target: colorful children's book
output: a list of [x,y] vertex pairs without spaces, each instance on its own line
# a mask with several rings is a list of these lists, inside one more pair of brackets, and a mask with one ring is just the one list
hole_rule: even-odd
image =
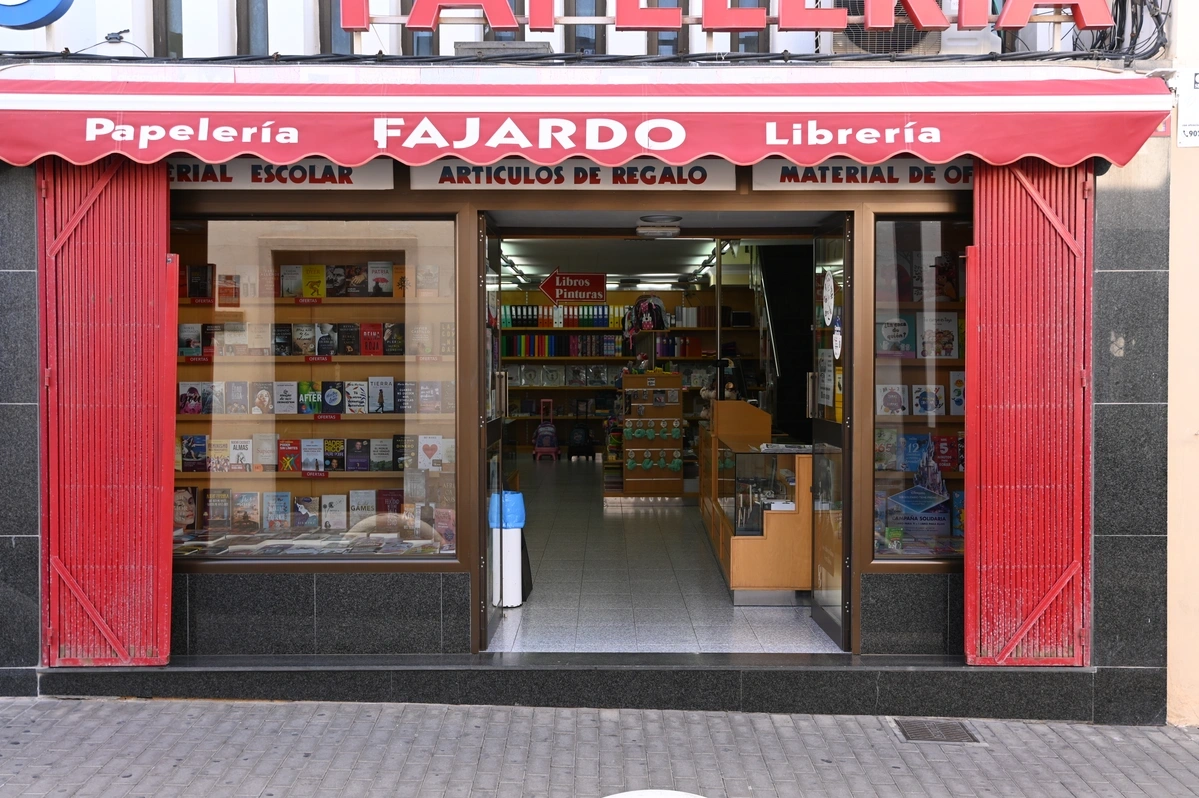
[[941,312],[923,312],[917,314],[917,356],[921,358],[959,358],[959,336],[958,313],[949,311]]
[[876,396],[876,415],[883,416],[901,416],[909,414],[909,406],[908,387],[904,385],[884,384],[875,386]]
[[912,415],[945,415],[945,390],[943,385],[912,385],[911,389]]
[[934,462],[943,471],[956,471],[958,464],[957,439],[956,435],[932,435],[931,438]]
[[892,427],[875,427],[875,446],[874,469],[882,471],[893,471],[898,470],[897,450],[898,446],[898,430]]
[[911,313],[880,313],[876,320],[875,354],[880,357],[914,358],[916,353],[916,328],[915,315]]
[[900,470],[907,472],[914,473],[918,470],[922,461],[931,448],[930,434],[904,434],[899,437],[899,454],[898,459]]
[[950,380],[948,402],[950,411],[950,415],[959,416],[965,416],[965,371],[950,371]]

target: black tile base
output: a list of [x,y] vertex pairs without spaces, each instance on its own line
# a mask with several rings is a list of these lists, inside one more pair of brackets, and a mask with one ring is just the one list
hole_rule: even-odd
[[38,672],[33,668],[0,668],[0,696],[7,697],[22,697],[38,695]]
[[1098,668],[1095,677],[1094,700],[1094,723],[1119,725],[1163,725],[1166,721],[1167,687],[1165,668]]

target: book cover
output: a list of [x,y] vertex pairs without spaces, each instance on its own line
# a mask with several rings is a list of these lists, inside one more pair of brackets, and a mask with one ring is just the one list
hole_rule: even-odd
[[202,356],[201,333],[201,324],[189,324],[178,324],[178,357]]
[[405,335],[404,324],[401,322],[386,322],[382,324],[383,346],[383,354],[390,356],[402,356],[406,354],[405,343]]
[[930,277],[935,282],[934,293],[935,302],[962,302],[962,293],[960,283],[960,266],[958,258],[953,255],[935,258],[931,276],[926,273],[926,282]]
[[200,414],[204,415],[211,415],[213,410],[213,382],[204,381],[199,383],[200,388],[201,406]]
[[232,495],[232,527],[235,532],[246,533],[252,533],[258,531],[261,527],[260,504],[260,494],[256,492],[239,492]]
[[453,551],[456,547],[456,517],[453,509],[439,507],[434,510],[434,528],[441,540],[442,552]]
[[446,413],[456,413],[456,382],[452,380],[441,381],[441,400],[442,408],[441,412]]
[[432,298],[438,296],[440,280],[440,269],[438,265],[425,262],[416,266],[416,298]]
[[931,439],[934,462],[941,471],[958,471],[957,435],[932,435]]
[[296,495],[292,501],[292,515],[291,526],[305,528],[320,528],[320,501],[317,497]]
[[376,491],[375,501],[376,511],[376,530],[380,532],[399,532],[401,528],[401,516],[403,512],[404,496],[403,490],[395,489],[385,489]]
[[302,291],[300,296],[307,298],[324,298],[326,288],[325,265],[302,265]]
[[945,390],[943,385],[912,385],[911,389],[912,415],[945,415]]
[[263,526],[269,529],[284,529],[290,527],[291,523],[290,509],[290,492],[265,492],[262,497],[263,517]]
[[224,274],[217,277],[217,307],[239,307],[241,295],[241,276],[236,274]]
[[874,458],[874,470],[879,471],[893,471],[898,470],[898,432],[895,428],[875,427]]
[[[442,454],[443,466],[449,466],[456,463],[456,439],[451,437],[444,437],[442,441]],[[447,482],[452,485],[452,479]]]
[[197,382],[179,382],[178,387],[178,400],[177,413],[187,415],[202,414],[201,384]]
[[175,533],[193,531],[199,528],[200,515],[197,510],[198,504],[198,489],[193,486],[175,486],[174,491],[174,510],[173,521]]
[[250,386],[251,402],[251,414],[274,414],[274,382],[252,382]]
[[322,401],[322,413],[345,414],[345,381],[321,381],[320,386]]
[[384,354],[383,345],[383,325],[379,323],[361,323],[359,327],[360,348],[362,356],[380,356]]
[[208,457],[209,465],[208,470],[211,472],[226,472],[230,471],[230,441],[227,439],[222,439],[210,438],[208,442]]
[[899,460],[900,470],[912,473],[917,472],[925,456],[931,449],[931,440],[929,434],[904,434],[899,437]]
[[252,470],[253,444],[252,439],[230,439],[229,444],[230,471],[239,472],[247,472]]
[[368,381],[345,381],[345,413],[349,415],[368,414]]
[[543,365],[542,384],[547,387],[559,387],[565,385],[566,374],[566,370],[564,366],[560,365]]
[[212,298],[214,289],[215,265],[209,264],[194,264],[187,266],[187,277],[188,285],[187,296],[191,298]]
[[268,264],[261,264],[258,270],[258,296],[267,298],[280,297],[281,293],[281,273],[279,267]]
[[182,443],[180,437],[176,435],[174,442],[174,470],[177,472],[182,472],[183,468],[182,461]]
[[419,395],[419,413],[442,413],[441,400],[441,381],[426,380],[420,382]]
[[442,435],[420,435],[418,439],[417,458],[417,466],[420,471],[440,471],[442,467]]
[[226,414],[226,384],[222,381],[218,381],[205,384],[211,386],[211,413],[215,415]]
[[221,325],[222,329],[220,335],[220,354],[231,357],[243,357],[249,354],[249,343],[247,325],[243,322],[226,322]]
[[960,538],[964,537],[965,518],[965,495],[964,491],[951,491],[951,535],[956,538]]
[[365,297],[369,295],[369,284],[367,266],[363,264],[344,265],[345,273],[345,297]]
[[202,528],[216,530],[229,528],[231,522],[232,490],[227,488],[206,488],[201,491],[202,503]]
[[388,438],[370,438],[369,471],[393,471],[392,446],[392,440]]
[[[894,223],[880,224],[877,234],[880,257],[876,261],[875,291],[877,300],[884,302],[913,302],[913,284],[912,269],[910,265],[894,259],[895,246],[894,233],[895,227]],[[892,253],[890,258],[885,257],[883,253]]]
[[280,296],[284,298],[303,297],[302,284],[303,286],[303,267],[300,265],[282,265],[280,268]]
[[288,323],[272,323],[273,355],[277,357],[285,357],[293,354],[292,333],[292,325]]
[[606,365],[591,365],[587,367],[587,385],[590,387],[604,387],[609,385],[608,370]]
[[439,353],[443,356],[452,356],[456,354],[456,322],[440,322],[439,343]]
[[245,414],[249,412],[249,387],[246,381],[226,381],[225,386],[225,405],[227,414]]
[[431,355],[433,350],[432,333],[432,324],[420,323],[408,325],[405,331],[405,338],[406,354],[413,356],[426,356]]
[[321,495],[321,529],[326,530],[347,530],[347,498],[345,494]]
[[356,323],[337,323],[336,328],[337,354],[345,356],[357,356],[362,355],[360,339],[360,326]]
[[886,357],[914,358],[916,353],[916,329],[915,314],[907,313],[880,313],[875,324],[876,329],[875,350],[877,356]]
[[958,470],[965,472],[966,470],[966,449],[965,430],[958,430]]
[[316,414],[322,412],[322,403],[320,383],[312,381],[298,381],[297,386],[297,400],[298,414]]
[[273,354],[273,329],[270,323],[251,322],[246,325],[247,329],[248,347],[247,354],[254,356],[269,356]]
[[409,414],[416,413],[419,392],[417,381],[396,381],[394,385],[395,400],[394,405],[394,411],[403,414]]
[[331,265],[326,267],[325,272],[325,297],[341,298],[346,296],[348,288],[346,267],[338,265]]
[[345,440],[345,470],[351,472],[366,472],[370,470],[370,439],[352,438]]
[[401,263],[393,264],[392,272],[393,276],[394,297],[405,297],[410,295],[414,291],[413,278],[407,265]]
[[278,442],[278,471],[283,472],[295,472],[301,470],[301,439],[280,439]]
[[298,383],[293,381],[275,381],[273,395],[274,403],[274,413],[279,414],[295,414],[299,413],[297,396],[298,388]]
[[397,434],[392,437],[392,446],[393,470],[400,471],[416,467],[416,449],[417,445],[416,436],[411,435]]
[[950,379],[948,401],[950,415],[957,416],[964,416],[966,412],[965,405],[965,371],[950,371]]
[[415,469],[407,469],[404,473],[403,483],[405,503],[426,502],[428,490],[428,472]]
[[370,413],[390,413],[395,412],[394,394],[395,388],[394,377],[384,376],[370,377],[368,381],[368,395],[369,403],[368,408]]
[[192,435],[188,436],[181,436],[180,440],[181,450],[181,471],[186,472],[204,472],[208,471],[207,454],[207,446],[208,440],[206,435]]
[[907,415],[909,410],[908,387],[903,385],[876,385],[876,415],[883,416],[898,416]]
[[376,509],[376,496],[374,490],[350,490],[349,495],[349,527],[352,531],[361,524],[367,524],[374,518]]
[[376,261],[367,263],[367,282],[370,296],[379,297],[393,297],[393,265],[389,262]]
[[917,313],[918,348],[918,358],[959,358],[959,335],[958,316],[956,312],[943,311]]
[[338,348],[337,325],[330,323],[317,323],[315,326],[315,354],[320,355],[334,355],[338,354]]
[[252,437],[253,443],[253,459],[252,470],[256,472],[272,472],[277,470],[278,460],[277,444],[278,436],[274,433],[254,433]]
[[316,324],[297,324],[291,325],[291,355],[296,356],[307,356],[316,354]]
[[314,471],[319,472],[324,470],[324,443],[323,439],[301,439],[301,470],[306,471]]
[[[566,385],[573,387],[585,387],[587,384],[587,367],[579,365],[577,366],[566,366]],[[510,386],[523,385],[523,369],[517,366],[510,366],[508,374]],[[513,379],[512,369],[516,369],[517,378]]]
[[340,472],[346,470],[346,439],[325,438],[323,442],[323,470],[330,472]]

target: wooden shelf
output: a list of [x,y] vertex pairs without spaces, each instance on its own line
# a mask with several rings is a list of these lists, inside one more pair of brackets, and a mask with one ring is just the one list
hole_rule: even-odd
[[966,368],[965,358],[906,358],[882,356],[875,356],[876,366],[897,366],[905,368],[926,368],[930,366],[938,368],[944,367],[949,368]]
[[966,309],[965,302],[935,301],[923,302],[895,302],[877,301],[876,310],[923,311],[962,311]]
[[[196,360],[196,356],[178,356],[177,363],[187,365],[229,365],[270,363],[291,364],[306,364],[319,365],[328,363],[347,364],[396,363],[452,363],[455,359],[455,355],[387,355],[371,356],[367,355],[351,356],[346,355],[314,356],[293,355],[285,356],[255,355],[253,356],[199,356],[208,358]],[[328,360],[309,359],[313,357],[328,357]]]
[[[562,415],[556,415],[554,418],[559,421],[576,420],[592,420],[605,421],[610,420],[614,416],[600,416],[596,415],[580,416],[572,414],[564,414]],[[520,415],[516,416],[505,416],[504,421],[540,421],[541,417],[537,415],[529,415],[527,416]]]
[[507,390],[532,390],[565,391],[614,391],[619,390],[613,386],[509,386]]
[[[293,480],[356,479],[401,481],[405,471],[391,471],[345,471],[323,472],[323,477],[305,476],[305,472],[295,471],[282,472],[276,471],[233,471],[175,472],[175,480],[197,478],[208,480],[214,476],[238,479],[266,480],[270,479]],[[443,469],[440,474],[454,474],[453,469]]]
[[625,356],[561,356],[547,357],[525,356],[501,356],[501,363],[538,362],[570,362],[584,364],[598,362],[626,362],[636,357],[635,355]]
[[525,334],[533,332],[538,332],[556,334],[564,333],[571,334],[614,334],[619,335],[623,334],[622,328],[618,327],[500,327],[502,333],[516,333]]
[[[887,479],[903,479],[910,478],[915,476],[914,472],[874,470],[874,474],[876,478]],[[959,480],[964,479],[964,472],[960,471],[941,471],[941,478]]]
[[341,414],[334,418],[320,416],[331,416],[336,414],[176,414],[177,423],[219,420],[223,422],[246,423],[259,423],[267,419],[289,422],[306,422],[329,423],[401,421],[411,420],[416,421],[445,422],[454,421],[458,415],[451,413],[412,413],[408,414],[398,413],[371,413],[367,414]]
[[[907,424],[923,426],[962,426],[965,421],[965,416],[941,416],[913,415],[897,416],[876,416],[876,424]],[[929,425],[929,421],[934,422]]]
[[179,298],[179,306],[184,307],[209,307],[218,310],[237,310],[247,307],[290,306],[311,307],[326,305],[380,306],[389,305],[412,306],[453,306],[456,300],[451,297],[423,298],[399,296],[401,297],[323,297],[319,298],[287,297],[266,297],[242,298],[238,305],[229,305],[217,304],[215,299],[197,298]]

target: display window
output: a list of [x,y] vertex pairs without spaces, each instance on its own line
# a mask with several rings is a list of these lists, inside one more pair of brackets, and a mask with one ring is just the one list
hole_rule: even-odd
[[965,504],[966,279],[964,258],[972,237],[971,222],[953,218],[891,217],[876,220],[875,237],[873,536],[875,560],[961,558],[964,548]]
[[180,254],[174,543],[177,558],[439,557],[457,553],[456,420],[455,224],[448,221],[220,221],[174,222],[171,246]]

